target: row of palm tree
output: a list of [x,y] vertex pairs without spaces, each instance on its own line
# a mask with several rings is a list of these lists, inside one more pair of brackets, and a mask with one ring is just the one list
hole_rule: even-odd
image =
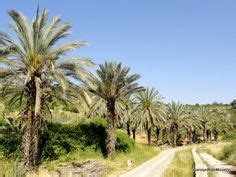
[[200,111],[201,119],[195,119],[191,110],[186,111],[186,106],[174,102],[167,105],[163,103],[163,98],[156,89],[145,89],[138,85],[137,81],[141,76],[134,74],[130,74],[130,68],[123,67],[121,63],[111,62],[106,62],[97,69],[96,75],[92,74],[89,69],[95,65],[89,58],[81,57],[68,57],[68,53],[88,44],[82,41],[78,41],[60,44],[58,42],[69,36],[71,24],[62,22],[61,17],[55,17],[50,21],[48,21],[48,13],[45,9],[40,15],[38,7],[35,18],[31,21],[21,13],[14,10],[9,10],[8,13],[12,19],[10,27],[16,35],[18,39],[15,39],[6,33],[0,31],[0,81],[2,85],[2,96],[9,100],[9,105],[16,105],[22,108],[19,115],[21,119],[20,125],[22,133],[22,155],[24,164],[26,171],[30,171],[39,165],[40,159],[40,153],[41,137],[44,130],[44,123],[47,116],[51,115],[50,106],[51,102],[57,100],[66,104],[72,104],[76,101],[84,102],[87,108],[86,115],[91,117],[95,114],[99,114],[107,120],[107,138],[106,143],[107,157],[113,159],[115,154],[116,130],[118,124],[126,124],[129,136],[132,132],[134,140],[137,128],[142,128],[147,132],[148,144],[151,145],[151,133],[155,129],[158,138],[161,131],[163,136],[168,132],[173,134],[173,145],[176,147],[179,130],[185,128],[191,138],[196,127],[203,126],[203,133],[204,139],[207,130],[212,131],[216,139],[220,131],[226,131],[218,121],[210,119],[204,109]]
[[129,129],[144,129],[147,133],[147,141],[149,146],[151,143],[151,139],[152,129],[155,129],[156,141],[158,142],[160,134],[162,134],[162,143],[165,143],[164,136],[165,138],[165,134],[172,136],[167,139],[168,144],[169,143],[176,147],[181,133],[184,134],[189,144],[196,142],[201,140],[197,139],[202,137],[202,142],[206,142],[212,140],[211,135],[214,134],[214,139],[217,143],[219,133],[222,132],[224,133],[228,131],[232,128],[232,124],[230,120],[230,116],[227,111],[221,108],[212,108],[204,106],[194,106],[184,105],[180,103],[173,102],[168,104],[161,102],[162,98],[159,94],[158,91],[153,88],[151,89],[147,88],[147,89],[133,96],[136,101],[137,102],[133,102],[133,109],[131,110],[132,114],[127,117],[126,122],[129,125],[126,133],[130,136]]

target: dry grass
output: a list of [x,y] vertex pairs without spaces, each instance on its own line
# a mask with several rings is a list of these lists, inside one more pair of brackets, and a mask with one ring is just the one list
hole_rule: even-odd
[[192,158],[191,148],[187,148],[189,149],[181,150],[176,152],[176,155],[171,163],[164,173],[163,177],[193,177],[194,175],[193,169],[194,167],[193,156]]
[[229,164],[232,165],[236,165],[236,155],[235,142],[221,142],[223,143],[213,144],[206,144],[199,148],[198,152],[206,152],[210,154],[217,159],[224,161]]
[[206,152],[210,154],[216,158],[218,159],[222,159],[224,155],[223,150],[224,152],[224,149],[226,146],[232,144],[229,142],[220,142],[222,143],[212,144],[205,144],[201,146],[198,150],[200,152]]

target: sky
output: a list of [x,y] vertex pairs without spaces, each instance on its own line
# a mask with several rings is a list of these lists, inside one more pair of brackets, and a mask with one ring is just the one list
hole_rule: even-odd
[[8,24],[11,22],[6,10],[14,9],[22,12],[31,19],[39,1],[40,9],[47,8],[49,12],[50,18],[59,14],[64,21],[72,23],[73,27],[71,32],[71,36],[66,41],[80,40],[89,42],[90,45],[80,49],[72,54],[76,56],[83,56],[88,57],[98,64],[102,64],[105,60],[112,61],[121,61],[123,65],[131,67],[131,72],[139,74],[143,77],[139,80],[140,85],[156,88],[165,97],[165,101],[170,102],[172,100],[190,104],[200,103],[202,104],[215,102],[229,103],[236,98],[236,0],[199,0],[140,0],[0,0],[0,31],[9,32]]

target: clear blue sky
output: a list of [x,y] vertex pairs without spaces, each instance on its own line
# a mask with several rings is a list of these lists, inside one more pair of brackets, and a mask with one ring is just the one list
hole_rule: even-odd
[[[230,0],[140,0],[39,0],[41,9],[46,8],[49,10],[50,16],[61,15],[65,21],[70,21],[73,25],[71,40],[84,40],[89,42],[91,46],[78,50],[75,54],[92,58],[97,63],[102,63],[106,60],[117,60],[132,68],[132,72],[141,74],[140,84],[157,88],[167,101],[173,100],[185,103],[210,103],[214,101],[227,103],[232,101],[236,96],[236,0]],[[32,17],[38,1],[36,0],[6,0],[0,2],[0,30],[8,31],[7,25],[10,19],[6,12],[8,9],[13,8],[22,12],[28,16]]]

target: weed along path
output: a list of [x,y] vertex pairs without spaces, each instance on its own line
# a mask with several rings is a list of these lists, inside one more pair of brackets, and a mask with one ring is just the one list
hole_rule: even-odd
[[[233,177],[235,176],[236,168],[236,167],[228,165],[226,163],[216,159],[210,155],[206,153],[201,153],[200,155],[203,160],[207,163],[209,169],[210,168],[214,168],[219,170],[215,171],[214,172],[215,176],[218,177]],[[235,174],[230,174],[230,173],[234,173]]]
[[168,166],[170,164],[174,157],[176,152],[179,149],[170,149],[162,151],[159,155],[141,165],[126,173],[119,175],[119,177],[161,177],[163,173]]

